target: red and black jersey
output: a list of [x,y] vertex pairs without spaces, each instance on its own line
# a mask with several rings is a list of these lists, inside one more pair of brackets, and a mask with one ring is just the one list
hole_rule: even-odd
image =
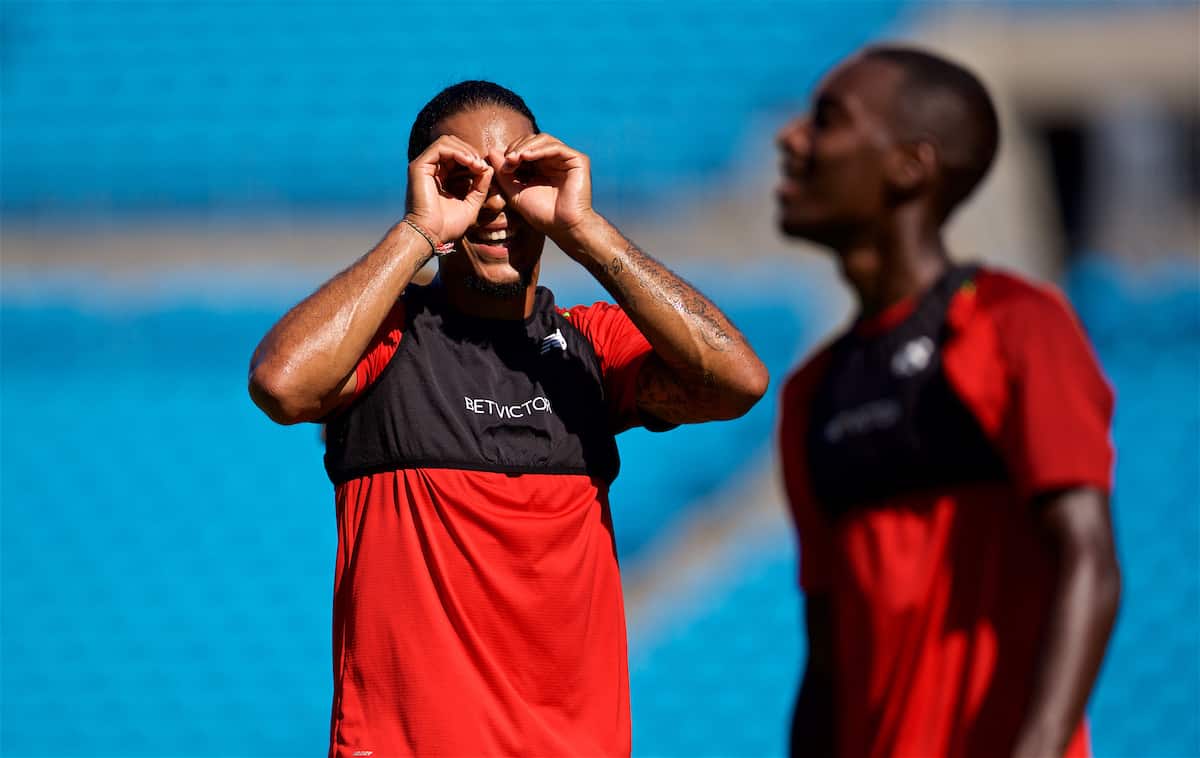
[[[972,267],[953,267],[929,291],[853,328],[823,349],[790,378],[784,389],[780,441],[785,484],[800,539],[800,583],[806,593],[828,595],[833,613],[839,754],[846,756],[987,756],[1009,754],[1029,702],[1055,569],[1052,556],[1037,534],[1034,496],[1077,485],[1110,489],[1113,456],[1109,435],[1113,396],[1073,315],[1061,297],[1015,277]],[[1074,758],[1088,755],[1086,727],[1081,723],[1067,754]]]
[[326,468],[336,487],[339,544],[334,597],[334,693],[330,755],[339,758],[372,755],[621,755],[630,750],[629,697],[623,603],[607,495],[619,465],[614,433],[641,422],[634,401],[634,377],[651,348],[622,310],[607,304],[559,310],[548,290],[538,288],[533,314],[523,322],[475,319],[449,309],[437,285],[407,288],[357,368],[357,398],[328,422]]

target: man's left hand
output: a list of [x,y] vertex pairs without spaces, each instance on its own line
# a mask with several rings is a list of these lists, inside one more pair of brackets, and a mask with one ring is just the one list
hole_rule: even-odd
[[495,176],[511,205],[534,228],[547,235],[564,249],[570,248],[575,233],[596,215],[592,207],[590,165],[589,157],[547,134],[543,133],[522,138],[514,143],[502,154],[497,151],[487,157],[497,170]]

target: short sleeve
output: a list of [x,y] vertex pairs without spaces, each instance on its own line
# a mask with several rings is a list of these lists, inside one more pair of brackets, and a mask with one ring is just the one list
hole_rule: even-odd
[[824,366],[826,354],[822,353],[788,379],[781,394],[781,409],[778,435],[779,455],[786,497],[799,540],[799,584],[806,593],[820,593],[828,590],[831,584],[831,556],[834,548],[832,530],[812,493],[808,469],[806,443],[808,420],[813,388]]
[[1027,497],[1074,486],[1093,486],[1110,492],[1114,454],[1110,433],[1114,397],[1083,331],[1069,306],[1059,294],[1030,287],[1029,294],[1013,301],[996,325],[1006,365],[1009,401],[999,428],[999,447],[1020,492]]
[[351,396],[346,398],[344,402],[349,402],[358,396],[376,381],[395,353],[400,343],[404,324],[405,312],[403,300],[399,299],[384,319],[355,368],[356,384],[355,389]]
[[637,406],[637,376],[643,364],[653,351],[649,343],[622,308],[612,304],[597,302],[590,306],[576,306],[563,312],[564,317],[589,340],[600,362],[606,396],[609,400],[609,413],[614,431],[621,431],[636,426],[644,426],[653,431],[664,431],[675,426],[641,414]]

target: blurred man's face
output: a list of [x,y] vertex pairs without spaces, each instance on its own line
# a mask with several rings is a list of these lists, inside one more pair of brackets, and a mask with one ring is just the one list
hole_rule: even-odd
[[887,123],[890,102],[902,75],[897,67],[884,62],[853,57],[828,75],[816,92],[812,112],[785,125],[778,135],[777,144],[781,152],[781,180],[777,188],[778,223],[785,234],[842,249],[869,235],[887,211],[884,159],[893,142]]
[[[544,244],[544,236],[532,228],[508,203],[498,181],[493,178],[485,201],[476,220],[457,243],[455,252],[439,260],[439,271],[443,277],[463,278],[476,290],[504,297],[515,297],[536,281],[537,270]],[[488,106],[455,114],[438,123],[433,131],[433,138],[449,133],[462,139],[495,168],[502,162],[505,150],[518,139],[534,134],[531,122],[524,116],[504,107]],[[444,182],[443,190],[464,198],[471,185],[472,176],[464,169],[460,169]]]

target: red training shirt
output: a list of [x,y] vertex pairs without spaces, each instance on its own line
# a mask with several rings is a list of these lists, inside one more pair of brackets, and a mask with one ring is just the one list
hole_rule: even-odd
[[[330,755],[335,758],[407,755],[627,755],[630,750],[629,695],[623,601],[605,480],[586,475],[416,467],[370,473],[336,485],[338,543],[334,595],[334,687]],[[651,346],[619,307],[601,303],[554,312],[586,337],[599,361],[611,433],[639,424],[633,381]],[[405,306],[399,302],[356,368],[357,394],[367,391],[389,366],[405,338]],[[498,404],[476,398],[450,398],[446,412],[472,419],[498,410]],[[567,346],[563,328],[543,342],[543,352],[553,356]],[[509,419],[536,412],[540,404],[509,406]]]

